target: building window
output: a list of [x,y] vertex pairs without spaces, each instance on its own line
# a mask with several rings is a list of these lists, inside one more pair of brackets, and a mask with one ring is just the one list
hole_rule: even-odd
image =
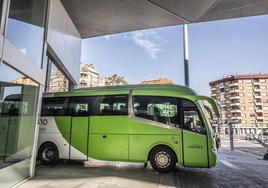
[[241,116],[244,117],[246,116],[246,113],[242,113]]
[[224,92],[225,91],[224,88],[220,88],[220,92]]
[[32,60],[36,64],[41,68],[43,50],[44,36],[44,27],[45,23],[47,0],[10,0],[10,6],[9,15],[7,27],[7,39],[17,47],[20,51],[22,53]]
[[248,93],[248,96],[252,96],[252,93]]
[[239,87],[241,91],[242,90],[245,88],[242,86]]
[[240,96],[244,96],[244,93],[240,93]]

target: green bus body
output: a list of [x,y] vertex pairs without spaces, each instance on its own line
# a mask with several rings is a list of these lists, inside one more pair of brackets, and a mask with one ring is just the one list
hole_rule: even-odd
[[[73,147],[88,157],[101,160],[116,161],[141,162],[148,162],[151,150],[158,146],[165,146],[173,150],[176,155],[177,161],[180,165],[192,167],[212,167],[216,165],[216,156],[214,139],[210,123],[199,101],[202,100],[207,100],[213,107],[217,108],[214,102],[209,98],[197,95],[193,90],[182,86],[172,85],[130,85],[128,86],[122,86],[104,87],[85,89],[81,89],[70,92],[55,93],[45,98],[78,97],[104,96],[123,95],[128,95],[128,113],[125,115],[105,115],[73,116],[69,115],[61,116],[54,116],[57,127],[65,140]],[[181,113],[181,109],[178,109],[179,127],[169,126],[158,122],[154,123],[152,120],[143,120],[143,118],[135,117],[133,110],[133,98],[139,96],[148,96],[169,97],[178,99],[178,101],[183,100],[191,101],[196,106],[202,123],[206,129],[206,133],[202,134],[195,132],[183,129],[183,122]],[[45,139],[40,133],[41,141],[39,147],[45,142],[50,141]]]

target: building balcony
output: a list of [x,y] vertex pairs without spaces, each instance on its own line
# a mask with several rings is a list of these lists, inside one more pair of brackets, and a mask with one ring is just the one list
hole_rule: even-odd
[[241,113],[241,110],[239,109],[233,109],[232,108],[231,113]]
[[259,82],[254,81],[253,84],[254,85],[261,85],[261,83]]
[[232,89],[228,92],[231,93],[239,93],[239,89]]
[[216,89],[217,88],[213,87],[212,86],[211,91],[215,91]]
[[239,86],[239,83],[233,83],[229,84],[229,87],[238,86]]
[[231,120],[241,120],[242,118],[238,116],[234,117],[235,116],[231,117]]
[[87,82],[89,80],[85,78],[80,78],[80,82]]
[[261,92],[261,89],[259,88],[254,88],[253,91],[256,92]]
[[262,116],[257,116],[256,119],[259,120],[263,120],[265,118]]
[[216,96],[216,93],[212,93],[211,95],[212,97]]
[[240,106],[240,103],[236,102],[237,103],[231,103],[230,106]]
[[256,102],[255,105],[258,106],[262,106],[262,103],[260,102]]
[[258,99],[263,97],[260,96],[262,95],[254,95],[254,98]]
[[238,96],[232,96],[230,97],[231,101],[233,99],[240,99],[240,97]]
[[263,113],[263,109],[256,109],[254,110],[258,113]]

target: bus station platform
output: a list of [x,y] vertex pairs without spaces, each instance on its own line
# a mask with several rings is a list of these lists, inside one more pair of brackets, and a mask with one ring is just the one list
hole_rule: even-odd
[[[41,165],[37,166],[35,178],[29,180],[18,186],[20,188],[54,188],[58,187],[71,188],[81,188],[88,187],[92,188],[97,187],[116,187],[131,187],[135,188],[140,187],[146,188],[163,187],[183,187],[200,188],[204,187],[209,188],[228,187],[246,187],[263,188],[268,187],[268,161],[262,160],[262,156],[240,149],[243,145],[249,147],[254,145],[248,141],[235,142],[235,145],[239,146],[234,151],[230,151],[227,141],[223,141],[222,146],[218,153],[218,163],[216,167],[210,169],[202,168],[190,168],[178,167],[173,172],[165,174],[160,174],[152,170],[149,164],[147,168],[144,168],[143,164],[109,162],[97,161],[89,161],[84,163],[80,162],[71,162],[63,163],[53,166],[45,166]],[[262,150],[263,148],[254,147],[250,150]]]

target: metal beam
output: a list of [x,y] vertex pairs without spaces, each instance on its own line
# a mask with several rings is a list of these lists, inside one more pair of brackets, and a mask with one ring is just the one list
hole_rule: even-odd
[[183,39],[184,55],[184,78],[185,86],[189,87],[189,54],[188,47],[189,49],[188,42],[188,28],[187,24],[184,24],[183,27]]

